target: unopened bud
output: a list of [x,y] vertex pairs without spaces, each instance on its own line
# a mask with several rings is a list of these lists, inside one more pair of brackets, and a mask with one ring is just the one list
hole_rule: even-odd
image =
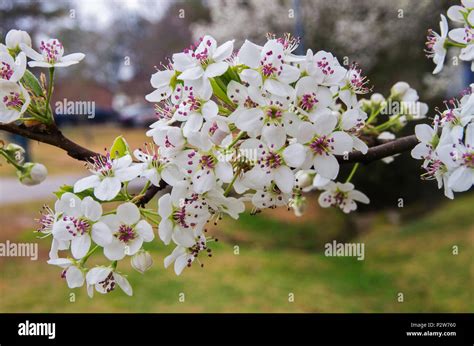
[[315,172],[310,170],[300,170],[295,174],[296,182],[296,186],[302,190],[306,190],[307,188],[312,186],[313,181],[315,174]]
[[292,208],[295,214],[295,216],[300,217],[303,215],[306,209],[307,204],[306,202],[306,198],[300,195],[296,195],[295,197],[290,200],[289,204]]
[[24,158],[25,152],[24,148],[18,145],[13,143],[9,143],[4,149],[5,152],[9,155],[14,158],[16,162],[20,164],[23,162]]
[[370,101],[374,104],[378,105],[385,101],[385,99],[383,95],[379,93],[375,93],[370,97]]
[[391,89],[391,93],[393,96],[397,96],[401,98],[403,97],[403,96],[410,88],[409,84],[405,82],[397,82],[397,83],[393,85]]
[[47,176],[47,168],[43,165],[39,163],[34,163],[28,162],[23,165],[23,170],[16,171],[21,183],[29,186],[38,184],[45,180]]
[[134,269],[143,274],[146,271],[152,266],[153,262],[152,258],[148,251],[141,250],[131,258],[131,265]]
[[31,39],[29,35],[26,31],[18,30],[13,29],[8,32],[6,36],[5,41],[7,48],[8,48],[14,51],[18,51],[20,48],[20,44],[22,43],[30,47],[32,46]]

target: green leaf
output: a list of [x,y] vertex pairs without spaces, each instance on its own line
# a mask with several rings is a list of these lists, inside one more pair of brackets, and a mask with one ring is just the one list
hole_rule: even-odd
[[73,193],[81,199],[86,198],[84,197],[90,196],[96,199],[94,196],[93,189],[91,188],[83,191],[79,193],[74,193],[74,189],[73,186],[69,185],[63,185],[59,188],[60,189],[54,192],[54,193],[59,200],[63,194],[68,192]]
[[107,201],[102,201],[95,197],[93,188],[90,188],[78,193],[74,193],[74,189],[73,186],[69,185],[62,185],[57,191],[53,192],[59,200],[63,194],[68,192],[72,193],[78,197],[82,200],[86,197],[91,197],[96,201],[100,203],[125,201],[127,200],[125,196],[121,193],[118,194],[114,199]]
[[125,155],[130,154],[130,149],[124,137],[120,135],[120,136],[116,137],[111,148],[110,153],[110,157],[113,159],[125,156]]
[[44,96],[43,91],[39,82],[35,75],[28,70],[26,70],[21,81],[25,86],[29,89],[37,96]]
[[[219,99],[230,105],[233,105],[232,101],[228,98],[226,93],[221,87],[215,78],[210,78],[211,85],[214,93]],[[225,84],[224,87],[225,89]]]

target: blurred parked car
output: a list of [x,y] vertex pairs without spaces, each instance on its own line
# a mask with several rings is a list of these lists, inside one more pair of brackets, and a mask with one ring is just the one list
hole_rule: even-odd
[[136,103],[128,106],[121,109],[119,118],[122,125],[126,127],[147,127],[151,124],[157,120],[154,108],[151,104],[140,103]]
[[109,122],[111,123],[119,121],[119,113],[111,108],[106,108],[98,107],[94,109],[94,114],[63,114],[55,113],[54,117],[56,122],[59,126],[66,125],[74,125],[81,124],[85,125],[90,124],[106,123]]

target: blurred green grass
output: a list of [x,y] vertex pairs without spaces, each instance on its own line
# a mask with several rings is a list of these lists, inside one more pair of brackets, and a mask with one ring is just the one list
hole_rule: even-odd
[[[41,256],[38,261],[14,258],[0,258],[0,311],[5,312],[470,312],[474,311],[473,287],[474,269],[473,253],[474,247],[474,196],[468,194],[446,202],[436,210],[431,210],[419,219],[396,225],[390,224],[382,213],[373,216],[371,226],[350,242],[365,242],[365,261],[358,261],[354,258],[325,257],[323,247],[324,241],[331,241],[344,228],[351,227],[346,218],[336,210],[321,210],[313,205],[304,219],[295,219],[287,210],[273,210],[253,216],[246,214],[237,222],[225,219],[213,231],[221,240],[213,246],[214,257],[204,260],[204,268],[195,265],[177,278],[171,268],[163,269],[162,260],[171,250],[156,240],[148,247],[155,261],[151,270],[143,275],[132,270],[126,260],[119,264],[119,269],[127,274],[134,289],[134,297],[128,297],[119,290],[104,296],[97,293],[93,299],[88,298],[84,288],[70,290],[59,276],[60,270],[45,263],[50,239],[36,240],[33,219],[40,203],[3,207],[0,216],[1,227],[0,240],[39,241]],[[397,302],[397,293],[404,293],[404,303]],[[452,255],[452,247],[459,246],[459,255]],[[185,293],[185,302],[179,302],[179,293]],[[70,293],[75,293],[75,302],[70,302]],[[239,246],[239,255],[234,254],[235,245]],[[289,302],[289,294],[294,294],[294,302]]]

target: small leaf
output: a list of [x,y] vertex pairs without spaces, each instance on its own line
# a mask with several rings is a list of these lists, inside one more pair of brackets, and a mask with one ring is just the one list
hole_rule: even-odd
[[124,137],[120,135],[120,136],[116,137],[110,151],[110,157],[113,159],[125,156],[125,155],[130,154],[130,150],[128,144],[124,138]]
[[[228,104],[233,104],[231,100],[228,98],[226,93],[221,87],[215,78],[209,78],[214,93],[218,98]],[[225,84],[223,87],[225,88]]]
[[26,70],[21,81],[22,81],[25,86],[29,89],[37,96],[43,96],[43,91],[39,82],[35,75],[28,70]]
[[68,192],[73,193],[81,199],[86,198],[84,197],[90,196],[95,199],[97,200],[94,195],[94,190],[91,188],[83,191],[79,193],[74,193],[74,189],[73,186],[69,185],[62,185],[58,190],[54,192],[54,196],[55,194],[59,200],[63,194]]

